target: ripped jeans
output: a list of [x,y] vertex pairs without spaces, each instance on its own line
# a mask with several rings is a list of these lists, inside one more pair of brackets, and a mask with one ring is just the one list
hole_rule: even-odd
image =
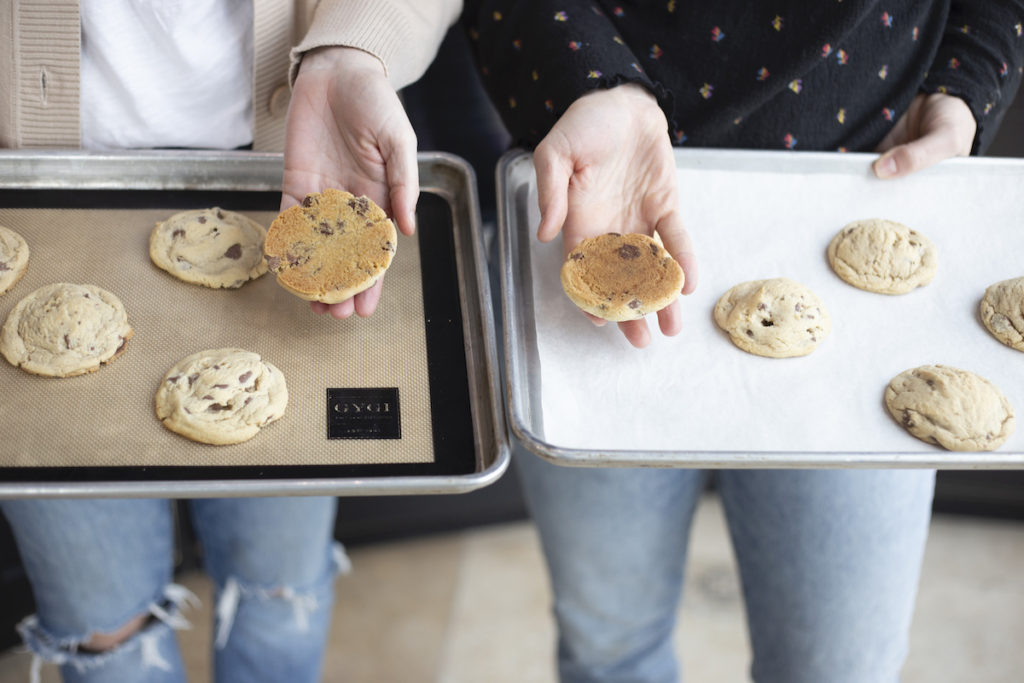
[[[18,630],[35,656],[32,672],[37,676],[42,659],[59,665],[64,682],[115,681],[119,683],[181,681],[186,679],[174,629],[188,627],[181,610],[196,597],[171,581],[174,537],[172,508],[168,500],[146,499],[130,500],[114,499],[64,500],[0,500],[0,506],[11,524],[35,597],[38,613],[23,620]],[[214,673],[217,682],[318,681],[330,618],[335,574],[347,568],[347,561],[333,538],[335,498],[299,498],[196,499],[188,502],[191,518],[202,548],[204,567],[214,581],[216,606]],[[151,616],[140,631],[107,652],[90,652],[79,649],[93,634],[114,632],[140,614]]]

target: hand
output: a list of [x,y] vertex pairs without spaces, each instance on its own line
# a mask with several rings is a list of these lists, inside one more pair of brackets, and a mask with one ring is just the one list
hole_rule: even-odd
[[[387,80],[383,64],[374,56],[356,48],[331,47],[318,49],[305,54],[295,81],[287,121],[281,210],[297,204],[309,193],[336,188],[369,197],[395,218],[399,231],[412,236],[415,226],[414,212],[419,190],[415,134],[395,91]],[[335,304],[311,303],[316,313],[330,312],[337,319],[347,318],[354,312],[363,317],[371,315],[377,306],[382,288],[382,278],[369,289],[344,302]]]
[[899,119],[893,128],[875,150],[884,153],[873,163],[873,169],[877,177],[884,179],[902,177],[954,156],[969,156],[977,128],[976,121],[967,104],[960,98],[944,94],[919,94],[912,101],[908,109]]
[[[541,216],[537,237],[544,242],[552,241],[562,229],[565,255],[586,238],[609,232],[653,234],[656,229],[669,253],[679,262],[685,274],[684,295],[696,288],[696,259],[692,244],[680,218],[676,168],[665,117],[652,94],[640,85],[630,84],[586,94],[571,105],[537,147],[534,156]],[[618,323],[621,330],[633,347],[642,348],[651,340],[645,319]],[[657,314],[662,333],[671,336],[681,331],[681,308],[678,300]],[[597,325],[606,322],[588,315]]]

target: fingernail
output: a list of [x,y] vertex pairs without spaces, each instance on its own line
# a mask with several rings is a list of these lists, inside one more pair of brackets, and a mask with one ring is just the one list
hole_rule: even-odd
[[879,160],[876,165],[876,173],[879,178],[889,178],[894,176],[898,173],[897,165],[894,158],[890,156]]

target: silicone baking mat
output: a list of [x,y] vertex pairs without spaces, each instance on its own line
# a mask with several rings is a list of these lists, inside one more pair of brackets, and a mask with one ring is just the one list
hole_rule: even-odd
[[[31,257],[26,276],[0,300],[2,320],[19,299],[53,281],[94,284],[115,293],[125,305],[134,334],[122,356],[92,374],[62,379],[35,376],[1,362],[0,471],[7,480],[53,476],[64,478],[230,478],[256,476],[389,476],[473,472],[476,466],[450,212],[443,199],[429,194],[421,197],[417,236],[401,238],[376,313],[365,320],[356,316],[344,321],[313,314],[307,303],[284,291],[270,273],[235,290],[215,290],[179,281],[149,261],[148,237],[155,222],[184,209],[215,206],[244,213],[267,226],[276,214],[277,193],[225,192],[3,192],[0,223],[22,234],[30,245]],[[165,373],[180,359],[199,350],[235,346],[258,353],[285,373],[290,399],[284,416],[246,443],[220,447],[195,443],[165,429],[154,414],[153,397]],[[339,425],[342,400],[379,403],[382,391],[390,402],[386,425]],[[389,438],[374,438],[372,430],[384,428]]]

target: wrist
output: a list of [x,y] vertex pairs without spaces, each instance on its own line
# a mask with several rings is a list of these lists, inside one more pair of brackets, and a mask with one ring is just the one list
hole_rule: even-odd
[[329,71],[333,72],[348,71],[366,72],[372,75],[386,76],[386,69],[384,63],[377,57],[370,53],[358,48],[343,46],[327,46],[315,48],[304,53],[299,68],[299,75],[305,72],[318,71]]

